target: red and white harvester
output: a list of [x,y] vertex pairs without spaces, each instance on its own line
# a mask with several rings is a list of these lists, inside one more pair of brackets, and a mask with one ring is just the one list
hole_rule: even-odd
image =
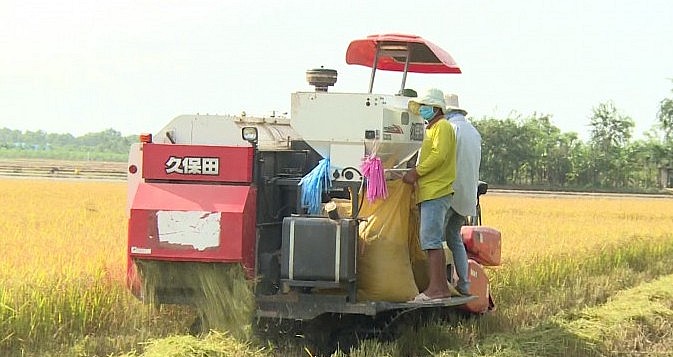
[[[373,328],[385,329],[393,317],[411,310],[458,308],[476,313],[487,312],[492,306],[488,279],[481,265],[498,265],[500,258],[500,234],[492,229],[475,225],[464,227],[463,233],[469,253],[473,296],[461,296],[429,304],[383,301],[360,301],[357,295],[358,205],[362,199],[363,175],[358,169],[363,158],[375,149],[386,173],[405,172],[408,162],[420,148],[425,133],[423,118],[408,111],[407,106],[415,92],[405,88],[407,73],[462,73],[449,53],[421,37],[395,34],[369,36],[349,43],[345,62],[372,68],[368,93],[341,93],[327,91],[336,81],[336,70],[319,68],[307,71],[306,78],[316,91],[291,93],[291,116],[252,117],[245,115],[180,115],[156,133],[144,136],[130,149],[128,183],[129,220],[128,233],[128,267],[129,287],[139,299],[146,295],[137,270],[142,260],[174,265],[186,263],[241,264],[249,279],[256,279],[255,292],[256,317],[280,320],[308,321],[327,316],[343,321],[348,318],[371,321]],[[301,203],[301,187],[297,184],[324,158],[329,158],[331,186],[322,199],[351,198],[353,216],[334,219],[327,216],[308,215]],[[377,94],[372,92],[376,69],[402,72],[402,83],[398,94]],[[192,292],[173,286],[155,286],[153,293],[159,303],[188,303]],[[486,184],[481,184],[479,194],[486,192]],[[480,216],[470,222],[480,223]]]

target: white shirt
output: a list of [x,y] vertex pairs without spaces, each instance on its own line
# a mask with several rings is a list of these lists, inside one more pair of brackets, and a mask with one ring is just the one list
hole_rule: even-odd
[[451,199],[451,207],[459,214],[463,216],[476,216],[477,190],[481,157],[481,136],[474,126],[468,122],[462,114],[454,112],[447,114],[447,118],[453,127],[456,133],[457,146],[456,163],[456,178],[453,184],[454,193]]

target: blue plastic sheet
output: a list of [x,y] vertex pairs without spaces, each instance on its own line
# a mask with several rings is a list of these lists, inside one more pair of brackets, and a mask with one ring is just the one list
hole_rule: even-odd
[[301,203],[308,208],[308,213],[312,215],[320,214],[321,210],[321,203],[322,193],[327,191],[331,186],[331,182],[329,174],[330,163],[330,159],[322,159],[315,168],[300,180],[299,184],[302,188]]

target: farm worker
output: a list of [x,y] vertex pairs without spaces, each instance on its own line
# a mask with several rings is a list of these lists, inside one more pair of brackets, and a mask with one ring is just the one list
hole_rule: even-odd
[[425,302],[448,297],[450,293],[446,271],[446,262],[442,244],[445,238],[445,228],[448,222],[450,211],[450,197],[453,193],[452,185],[456,174],[456,141],[455,132],[450,123],[444,119],[445,102],[443,92],[434,88],[428,90],[424,95],[416,101],[409,101],[408,107],[411,112],[418,114],[425,119],[427,123],[425,136],[420,151],[418,165],[407,172],[403,177],[403,182],[413,185],[417,184],[417,199],[420,210],[420,230],[419,234],[421,247],[427,254],[429,263],[429,282],[428,287],[414,298],[412,302]]
[[455,131],[457,144],[456,157],[456,175],[453,185],[454,194],[450,198],[450,213],[447,228],[447,244],[453,255],[455,267],[459,278],[457,288],[462,295],[469,295],[469,283],[467,254],[460,234],[461,228],[466,222],[466,216],[476,216],[477,194],[481,156],[481,136],[474,126],[465,119],[466,111],[459,106],[457,94],[447,94],[445,98],[446,106],[446,117]]

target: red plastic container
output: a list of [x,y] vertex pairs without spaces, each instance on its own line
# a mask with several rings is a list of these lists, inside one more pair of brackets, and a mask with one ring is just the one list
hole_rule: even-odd
[[463,226],[461,229],[461,235],[470,259],[471,258],[485,266],[495,266],[500,265],[501,259],[501,233],[496,229],[484,226]]

